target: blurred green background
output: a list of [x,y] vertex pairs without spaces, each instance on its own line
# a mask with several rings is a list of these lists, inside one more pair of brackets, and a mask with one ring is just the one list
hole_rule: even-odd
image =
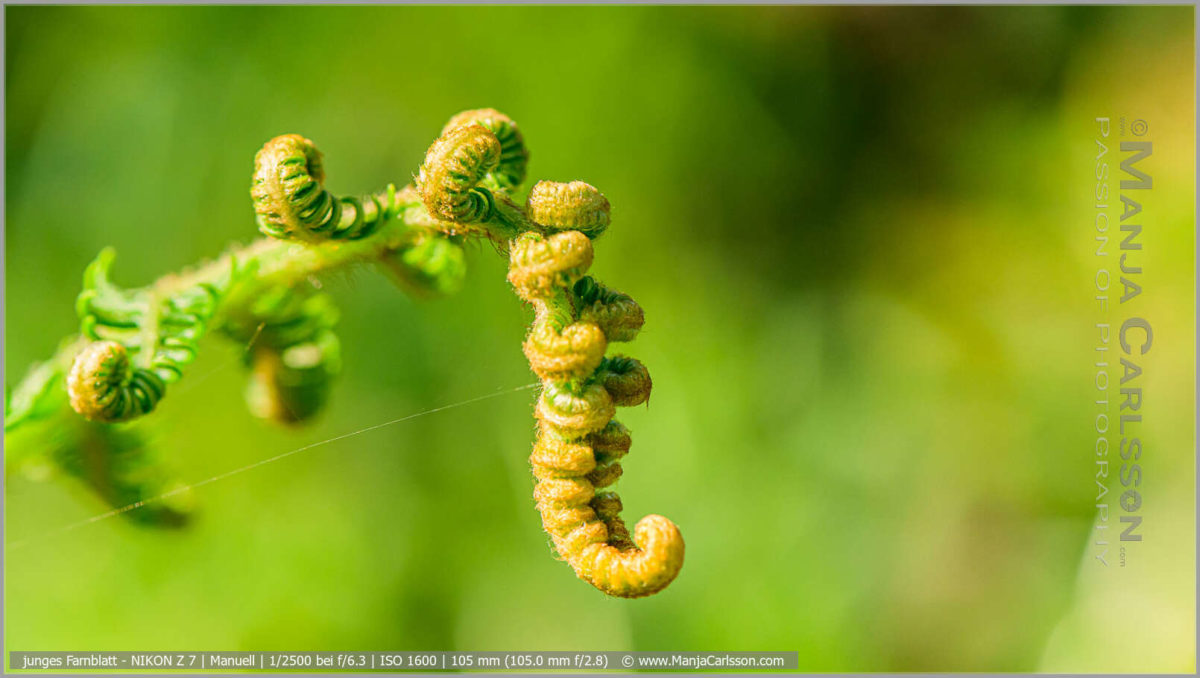
[[[628,351],[649,366],[656,387],[650,406],[621,413],[635,440],[620,487],[629,519],[660,512],[680,524],[689,549],[681,577],[661,595],[633,602],[605,598],[553,559],[531,499],[532,391],[520,391],[343,439],[195,490],[199,517],[188,530],[162,533],[113,518],[43,540],[48,532],[106,509],[76,483],[6,479],[6,540],[33,539],[4,558],[7,649],[318,650],[798,650],[801,670],[1195,670],[1193,435],[1193,8],[168,8],[6,7],[6,383],[77,328],[73,305],[84,267],[104,245],[117,247],[116,282],[136,286],[256,236],[248,192],[253,154],[272,135],[298,131],[321,145],[332,191],[351,194],[408,181],[445,119],[464,108],[497,107],[519,121],[532,152],[531,178],[589,181],[613,202],[613,227],[597,244],[596,275],[644,305],[648,326]],[[486,245],[472,249],[466,288],[450,299],[414,302],[372,271],[326,281],[341,305],[345,367],[325,416],[305,430],[277,430],[244,412],[238,348],[214,338],[147,426],[179,478],[194,482],[278,453],[417,412],[533,382],[519,347],[529,316],[504,282],[505,261]],[[1145,234],[1146,302],[1157,340],[1147,361],[1144,495],[1148,537],[1124,569],[1093,562],[1093,248],[1094,116],[1142,116],[1153,126],[1156,191]]]

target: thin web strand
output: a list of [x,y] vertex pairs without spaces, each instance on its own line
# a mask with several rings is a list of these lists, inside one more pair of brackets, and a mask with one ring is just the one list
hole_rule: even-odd
[[10,542],[5,547],[11,550],[18,549],[30,543],[44,541],[82,527],[114,517],[166,499],[183,492],[210,484],[283,459],[308,450],[413,419],[464,406],[478,402],[535,388],[540,383],[532,383],[511,389],[481,396],[409,415],[320,441],[257,461],[246,465],[172,490],[71,523],[50,531],[37,538],[28,538]]
[[237,355],[222,362],[222,363],[196,378],[191,379],[179,389],[178,394],[183,394],[189,392],[197,386],[215,374],[227,369],[236,363],[244,361],[246,357],[254,346],[265,328],[266,322],[261,322],[258,326],[246,345]]

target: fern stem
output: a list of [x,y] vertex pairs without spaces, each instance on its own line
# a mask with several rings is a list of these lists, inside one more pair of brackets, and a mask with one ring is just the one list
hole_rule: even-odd
[[[429,215],[415,190],[411,186],[399,191],[380,191],[375,197],[393,202],[389,206],[396,217],[385,222],[369,236],[358,240],[307,243],[263,237],[248,244],[232,247],[214,259],[182,272],[164,275],[146,289],[155,298],[166,298],[197,285],[216,284],[245,262],[253,262],[254,268],[220,299],[214,316],[219,319],[230,309],[243,308],[264,292],[280,286],[292,286],[314,278],[361,264],[381,261],[390,254],[404,249],[412,240],[415,232],[442,230],[440,223]],[[34,390],[49,377],[60,381],[87,341],[77,334],[64,339],[53,356],[30,371],[13,390],[14,395]],[[146,350],[136,358],[140,367],[148,366],[151,352]],[[145,333],[153,336],[155,322],[150,318]],[[58,407],[69,408],[67,398],[57,398]],[[21,421],[6,417],[6,430]]]

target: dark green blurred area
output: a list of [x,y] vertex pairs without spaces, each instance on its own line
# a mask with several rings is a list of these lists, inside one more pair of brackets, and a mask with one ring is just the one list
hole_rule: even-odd
[[[117,247],[116,282],[136,286],[256,236],[248,192],[254,152],[273,135],[296,131],[321,145],[332,191],[351,194],[409,181],[443,122],[463,108],[496,107],[518,120],[532,151],[531,179],[586,180],[613,202],[613,226],[597,244],[595,274],[646,308],[647,330],[624,350],[646,363],[656,384],[650,405],[618,415],[635,433],[621,489],[629,519],[660,512],[679,523],[689,548],[681,577],[661,595],[637,602],[606,599],[553,559],[531,499],[532,391],[522,391],[366,432],[197,489],[198,519],[184,532],[156,532],[114,518],[42,540],[37,537],[106,509],[74,483],[7,480],[7,538],[35,541],[6,555],[6,644],[9,649],[318,650],[799,650],[801,670],[1024,670],[1122,667],[1120,649],[1094,654],[1122,631],[1055,633],[1073,608],[1109,600],[1078,583],[1091,525],[1089,173],[1093,116],[1111,110],[1119,72],[1188,147],[1158,155],[1180,185],[1159,202],[1164,228],[1150,235],[1162,331],[1178,330],[1159,356],[1185,368],[1157,383],[1162,407],[1146,438],[1162,450],[1146,491],[1180,537],[1145,559],[1149,618],[1193,620],[1191,514],[1192,298],[1192,8],[165,8],[6,7],[6,383],[76,330],[73,303],[84,267],[104,245]],[[411,301],[372,270],[326,281],[341,306],[345,369],[326,414],[307,430],[274,430],[244,412],[239,348],[214,339],[146,427],[179,477],[191,483],[308,444],[415,413],[532,383],[520,346],[528,314],[504,282],[505,262],[489,246],[475,247],[465,290],[443,301]],[[1194,670],[1194,638],[1159,648],[1149,669]]]

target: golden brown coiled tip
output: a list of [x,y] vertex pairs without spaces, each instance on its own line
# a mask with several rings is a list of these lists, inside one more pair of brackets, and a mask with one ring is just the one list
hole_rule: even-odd
[[599,326],[593,323],[576,322],[557,330],[552,323],[543,318],[535,323],[522,347],[532,369],[541,380],[559,381],[580,380],[592,374],[601,363],[607,347],[607,341]]
[[151,412],[165,393],[165,383],[153,371],[133,368],[125,346],[115,341],[96,341],[85,346],[76,357],[66,379],[70,405],[75,412],[92,421],[109,423],[127,421]]
[[593,239],[603,233],[609,226],[611,208],[608,200],[598,189],[582,181],[562,182],[540,181],[532,188],[527,200],[527,212],[533,221],[553,231],[576,230]]
[[510,268],[508,279],[520,297],[527,301],[549,298],[575,283],[591,265],[594,254],[590,240],[583,234],[577,231],[566,231],[548,236],[532,233],[526,233],[510,242]]
[[501,148],[500,160],[492,175],[503,185],[512,186],[520,184],[525,177],[529,154],[518,126],[512,118],[494,109],[489,108],[464,111],[454,116],[445,126],[442,131],[443,135],[459,127],[475,124],[483,127],[496,136]]
[[271,139],[256,154],[251,194],[259,227],[265,234],[279,238],[306,237],[310,226],[327,222],[336,206],[332,197],[324,189],[325,178],[322,154],[311,140],[297,134],[285,134]]
[[622,550],[608,543],[593,543],[583,548],[576,557],[568,559],[579,576],[609,595],[630,598],[644,597],[660,591],[673,581],[682,567],[685,551],[684,541],[678,528],[666,517],[651,514],[636,523],[634,534],[635,548]]
[[294,161],[299,158],[305,160],[305,170],[310,177],[321,184],[324,180],[323,155],[312,141],[302,135],[292,133],[277,136],[266,142],[263,146],[255,155],[256,166],[264,168],[277,168],[286,163]]
[[501,146],[496,136],[480,125],[467,125],[452,129],[444,134],[429,148],[416,180],[416,186],[429,213],[439,219],[450,222],[471,223],[486,220],[491,217],[494,207],[494,199],[490,191],[477,185],[500,162]]

